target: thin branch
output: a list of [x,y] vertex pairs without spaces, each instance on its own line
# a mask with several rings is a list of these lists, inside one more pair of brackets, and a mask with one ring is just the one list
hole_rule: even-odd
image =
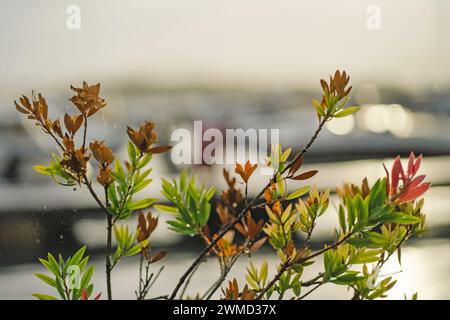
[[317,281],[324,276],[322,275],[324,274],[320,273],[318,275],[310,280],[303,282],[302,283],[302,287],[307,287],[312,285],[320,283]]
[[298,298],[297,300],[302,300],[312,293],[324,284],[326,283],[323,282],[318,283],[315,287],[314,287],[306,293]]
[[220,287],[221,285],[226,279],[229,273],[236,262],[244,251],[242,250],[237,254],[235,255],[228,265],[226,265],[224,269],[221,273],[220,277],[214,284],[205,294],[206,295],[205,300],[209,300]]
[[[107,213],[107,239],[105,256],[106,256],[106,267],[105,271],[106,271],[107,294],[108,300],[112,300],[112,292],[111,273],[112,269],[111,262],[112,240],[112,228],[113,224],[112,220],[112,216],[108,211]],[[105,199],[106,207],[109,207],[109,202],[108,198],[107,187],[104,188],[105,192]]]
[[282,264],[280,269],[275,276],[269,283],[266,287],[262,289],[262,290],[258,295],[255,300],[259,300],[266,294],[268,290],[276,284],[276,283],[281,277],[285,271],[289,268],[291,264],[287,262],[283,264]]
[[169,298],[169,296],[167,295],[162,295],[160,296],[148,299],[149,300],[168,300]]
[[[129,174],[132,178],[125,192],[122,200],[118,207],[117,212],[121,212],[128,200],[128,198],[131,194],[131,192],[134,186],[133,184],[134,182],[134,178],[133,178],[135,174],[138,170],[135,164],[134,166],[133,164],[131,172]],[[141,160],[144,154],[142,153],[141,152],[136,162],[137,164]],[[113,221],[114,224],[120,216],[116,216]]]
[[333,249],[340,245],[350,238],[353,234],[351,231],[350,233],[345,236],[345,237],[329,246],[322,249],[301,260],[301,262],[305,262],[314,258],[318,256],[331,249]]
[[100,208],[104,210],[107,215],[109,215],[109,212],[107,208],[100,199],[93,188],[92,185],[91,181],[89,180],[86,174],[83,175],[84,182],[92,196],[97,203],[100,207]]
[[162,266],[159,270],[156,275],[152,272],[149,276],[149,270],[151,263],[152,262],[148,261],[147,262],[145,273],[145,282],[142,278],[142,269],[143,257],[141,256],[140,270],[139,289],[139,293],[135,291],[137,299],[138,300],[144,300],[147,295],[149,290],[154,284],[160,275],[164,268],[164,266]]
[[259,294],[256,299],[257,300],[261,299],[264,295],[281,277],[283,273],[295,263],[300,263],[305,262],[314,258],[322,254],[331,249],[335,248],[343,243],[353,235],[353,233],[349,233],[349,234],[340,240],[327,247],[324,248],[304,258],[299,261],[289,261],[289,260],[282,264],[281,268],[272,280]]
[[141,296],[142,290],[142,285],[144,281],[143,282],[142,276],[142,272],[143,260],[144,258],[142,254],[141,254],[140,258],[139,271],[139,287],[138,285],[139,294],[136,293],[137,298],[139,301]]
[[397,250],[401,249],[400,248],[406,240],[411,234],[412,229],[410,228],[409,228],[404,236],[394,250],[384,259],[379,261],[376,266],[377,268],[381,269],[383,266]]
[[[201,264],[200,264],[196,266],[195,270],[191,273],[189,277],[185,283],[183,288],[180,294],[179,298],[182,299],[185,294],[188,287],[192,279],[196,272],[199,268]],[[203,260],[206,261],[206,260],[207,259]]]
[[87,120],[88,120],[87,116],[83,115],[84,119],[84,126],[83,139],[82,148],[84,154],[85,151],[86,140],[87,134]]
[[[263,195],[265,189],[271,186],[272,182],[276,180],[276,175],[275,173],[267,185],[260,191],[256,197],[246,204],[237,217],[220,232],[216,238],[212,240],[210,244],[201,252],[191,265],[181,277],[177,285],[174,289],[172,293],[169,298],[171,300],[175,299],[177,293],[189,275],[202,260],[217,243],[221,238],[239,222],[256,203]],[[303,156],[309,149],[316,139],[319,133],[322,129],[325,123],[330,117],[324,117],[320,122],[318,127],[316,131],[307,144],[297,155],[285,168],[281,173],[282,174],[291,168],[295,162],[298,158]]]

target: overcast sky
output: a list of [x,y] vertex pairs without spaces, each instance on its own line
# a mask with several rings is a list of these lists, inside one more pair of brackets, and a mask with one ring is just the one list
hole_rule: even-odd
[[[350,0],[316,0],[312,1],[274,0],[98,0],[94,1],[36,0],[1,0],[0,5],[0,93],[8,93],[31,88],[66,87],[81,80],[100,81],[107,85],[130,81],[143,83],[229,85],[259,85],[279,87],[309,87],[317,85],[316,79],[338,68],[344,68],[351,73],[354,81],[401,86],[411,89],[429,87],[442,90],[450,84],[450,2],[445,0],[386,0],[382,1]],[[381,8],[381,30],[369,30],[366,25],[368,15],[365,10],[373,3]],[[81,10],[81,30],[67,30],[67,6],[77,4]]]

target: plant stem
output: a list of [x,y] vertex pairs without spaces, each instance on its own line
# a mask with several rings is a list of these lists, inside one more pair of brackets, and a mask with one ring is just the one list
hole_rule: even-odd
[[111,254],[112,238],[112,219],[111,215],[107,215],[107,233],[106,254],[106,276],[107,290],[107,294],[108,300],[112,300],[111,276],[111,262],[110,258]]
[[261,299],[266,292],[280,279],[283,273],[295,263],[300,263],[305,262],[320,255],[329,250],[335,248],[343,243],[353,235],[353,233],[349,233],[349,234],[340,240],[331,245],[320,250],[304,258],[299,261],[287,261],[283,264],[278,272],[272,280],[260,293],[257,297],[256,300],[257,300]]
[[146,300],[167,300],[169,298],[168,295],[162,295],[160,296],[148,299]]
[[111,253],[112,241],[112,225],[113,227],[112,217],[107,208],[109,204],[107,192],[107,187],[105,187],[105,195],[106,207],[100,199],[93,188],[91,183],[86,174],[83,175],[84,182],[94,199],[103,210],[105,211],[107,219],[107,236],[106,251],[105,256],[106,254],[106,274],[107,294],[108,300],[112,300],[111,277],[111,270],[112,270],[110,257]]
[[[275,179],[276,173],[271,179],[267,185],[259,192],[257,196],[247,203],[238,216],[219,233],[217,237],[213,239],[209,245],[205,248],[202,251],[197,257],[191,265],[181,277],[177,285],[168,299],[172,300],[176,298],[177,293],[189,275],[217,243],[221,238],[239,222],[256,203],[263,195],[266,188],[271,186],[272,183]],[[294,160],[289,163],[281,173],[282,174],[292,167],[296,159],[304,155],[309,149],[316,139],[319,133],[322,129],[325,123],[330,117],[324,117],[320,122],[318,127],[314,134],[309,141],[305,147],[297,155]]]
[[143,259],[144,259],[143,255],[141,254],[140,258],[139,271],[139,294],[137,295],[137,299],[139,300],[141,299],[142,291],[142,286],[143,282],[142,275]]
[[221,285],[226,279],[227,276],[235,263],[243,252],[244,251],[240,251],[239,253],[235,255],[231,261],[225,267],[221,273],[221,276],[205,294],[206,295],[205,300],[209,300],[214,294]]
[[411,234],[411,228],[408,228],[407,232],[406,233],[400,241],[396,247],[385,259],[379,261],[376,266],[379,269],[381,269],[384,265],[397,250],[400,250],[401,247],[406,240]]
[[297,300],[302,300],[312,293],[324,284],[324,282],[321,282],[319,283],[314,287],[306,293],[298,298]]
[[83,115],[84,119],[84,126],[83,135],[82,150],[84,154],[85,151],[86,142],[87,130],[87,123],[88,119],[86,115]]
[[103,209],[106,214],[109,215],[108,209],[107,208],[100,199],[93,188],[92,185],[91,181],[88,178],[86,174],[83,175],[84,182],[92,196],[97,203],[101,209]]
[[[112,216],[108,211],[107,216],[107,231],[106,256],[106,276],[107,292],[107,296],[108,300],[112,300],[112,295],[111,274],[112,269],[111,262],[112,239],[112,228],[113,224],[112,220]],[[105,187],[105,196],[107,208],[109,204],[107,192],[107,187]]]
[[[126,190],[122,200],[119,206],[118,212],[122,212],[121,211],[127,202],[133,188],[134,178],[135,173],[138,171],[136,165],[133,165],[131,172],[129,174],[130,178],[131,176],[131,181],[130,181],[128,186]],[[142,152],[138,158],[137,163],[142,159],[143,155]],[[119,217],[118,215],[113,221],[113,223],[115,223]]]
[[323,278],[323,274],[321,273],[318,274],[318,275],[310,280],[303,282],[302,283],[302,287],[306,287],[316,284],[320,283],[318,282],[317,282],[322,276]]
[[273,279],[270,282],[259,294],[256,298],[255,300],[260,300],[269,289],[274,286],[276,282],[280,279],[283,273],[287,270],[290,265],[287,261],[286,263],[282,264],[281,268],[280,269]]
[[[179,298],[182,299],[185,294],[191,280],[201,264],[198,264],[195,269],[190,275],[185,283],[185,284],[180,294]],[[206,259],[205,260],[206,262]]]

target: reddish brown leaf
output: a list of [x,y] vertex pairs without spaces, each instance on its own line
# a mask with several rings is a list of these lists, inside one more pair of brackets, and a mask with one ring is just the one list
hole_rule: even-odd
[[164,250],[159,252],[151,259],[151,263],[154,263],[162,259],[167,255],[167,251]]
[[15,106],[18,111],[24,114],[29,114],[29,111],[23,107],[19,105],[15,100],[14,102]]
[[158,154],[163,153],[168,151],[173,147],[171,146],[157,146],[155,147],[151,148],[150,147],[149,152],[153,154]]
[[83,288],[82,291],[81,296],[81,300],[88,300],[88,296],[85,288]]
[[290,179],[297,180],[306,180],[312,177],[317,174],[318,170],[310,170],[312,171],[308,171],[301,174]]
[[247,237],[247,230],[246,232],[245,227],[238,223],[238,224],[235,225],[235,229],[244,236]]
[[250,250],[252,253],[257,251],[257,250],[263,246],[267,239],[265,236],[264,238],[262,238],[257,241],[252,245]]
[[267,203],[270,203],[272,200],[272,196],[270,191],[269,188],[266,188],[264,192],[264,197]]
[[299,156],[301,157],[297,157],[294,162],[289,171],[289,175],[291,175],[298,171],[298,170],[301,166],[302,165],[304,160],[303,156]]
[[408,192],[397,199],[399,200],[395,201],[398,203],[404,203],[416,199],[422,195],[430,188],[431,184],[432,183],[425,183],[412,190],[408,190]]

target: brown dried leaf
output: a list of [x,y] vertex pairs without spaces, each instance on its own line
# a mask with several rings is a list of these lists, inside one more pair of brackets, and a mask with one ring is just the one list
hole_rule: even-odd
[[295,180],[306,180],[312,177],[317,174],[318,170],[310,170],[312,171],[308,171],[301,174],[290,179]]

